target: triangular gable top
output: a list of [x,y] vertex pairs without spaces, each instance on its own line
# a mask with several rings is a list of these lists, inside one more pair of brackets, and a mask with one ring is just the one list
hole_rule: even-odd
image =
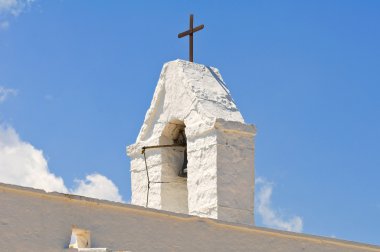
[[177,120],[184,122],[187,128],[197,128],[197,131],[202,131],[214,126],[217,120],[230,121],[244,123],[244,120],[232,98],[228,89],[219,72],[216,68],[190,62],[181,60],[177,60],[166,63],[163,67],[150,107],[146,114],[144,123],[137,138],[136,143],[145,142],[153,143],[156,137],[160,135],[164,126],[170,121]]

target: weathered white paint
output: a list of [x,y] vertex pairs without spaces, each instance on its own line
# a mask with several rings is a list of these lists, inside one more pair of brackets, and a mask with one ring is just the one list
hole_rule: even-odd
[[356,252],[373,251],[380,252],[380,247],[327,238],[255,227],[247,225],[235,224],[216,220],[157,210],[71,195],[55,193],[46,193],[41,190],[8,185],[0,183],[0,251],[33,251],[37,252],[76,251],[76,249],[68,249],[72,229],[73,225],[90,231],[92,248],[106,248],[110,251],[131,251],[135,252],[154,251],[273,251],[296,252]]
[[[254,166],[254,147],[253,138],[255,134],[255,127],[244,123],[243,117],[238,110],[218,70],[215,68],[180,60],[176,60],[165,64],[163,68],[155,91],[151,105],[146,115],[144,123],[135,143],[127,148],[127,153],[131,158],[132,204],[159,209],[240,223],[253,224]],[[178,174],[183,162],[183,147],[155,149],[146,150],[147,164],[151,185],[147,200],[148,188],[146,169],[141,149],[145,146],[172,144],[181,129],[185,130],[187,141],[188,165],[188,179],[179,178]]]

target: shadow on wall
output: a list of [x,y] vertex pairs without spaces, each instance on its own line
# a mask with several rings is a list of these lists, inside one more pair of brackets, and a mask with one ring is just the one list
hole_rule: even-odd
[[215,72],[211,67],[207,66],[206,67],[210,72],[212,75],[223,89],[224,89],[227,94],[228,94],[227,97],[228,100],[233,102],[233,100],[228,89],[226,85]]
[[169,145],[174,144],[183,145],[185,146],[178,146],[167,148],[162,148],[161,152],[162,162],[162,166],[161,175],[162,181],[167,181],[168,183],[161,183],[162,209],[175,212],[187,214],[189,213],[188,206],[187,172],[187,141],[185,131],[185,125],[183,121],[177,120],[171,120],[165,127],[160,138],[160,145]]

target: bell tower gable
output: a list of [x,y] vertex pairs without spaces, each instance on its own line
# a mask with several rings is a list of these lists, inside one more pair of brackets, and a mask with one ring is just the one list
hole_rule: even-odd
[[194,63],[180,60],[165,63],[163,68],[149,109],[135,144],[128,146],[127,153],[131,159],[132,204],[182,213],[242,223],[253,224],[253,151],[253,137],[255,133],[255,127],[245,123],[217,69]]

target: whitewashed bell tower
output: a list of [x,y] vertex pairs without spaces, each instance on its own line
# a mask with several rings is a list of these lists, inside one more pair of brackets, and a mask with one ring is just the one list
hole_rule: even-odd
[[203,65],[181,60],[175,60],[164,65],[155,91],[153,99],[135,144],[128,146],[127,153],[131,160],[132,204],[170,211],[240,223],[253,224],[254,220],[253,212],[254,198],[254,145],[255,127],[245,123],[217,69]]

